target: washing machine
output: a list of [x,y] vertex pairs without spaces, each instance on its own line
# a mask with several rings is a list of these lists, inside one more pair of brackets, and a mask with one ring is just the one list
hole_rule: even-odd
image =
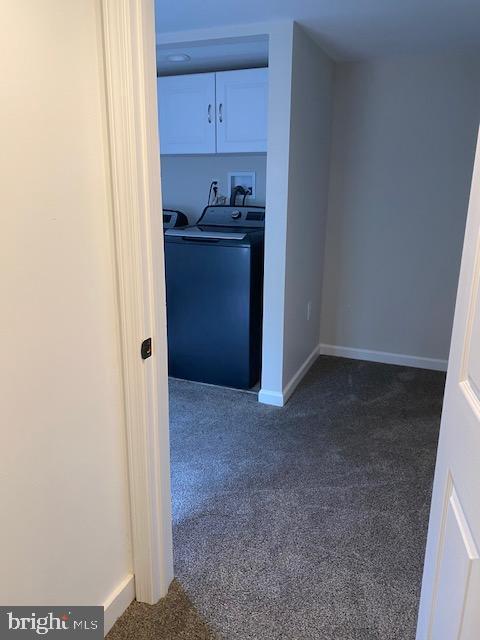
[[218,385],[246,389],[253,387],[259,381],[261,361],[264,237],[265,207],[207,206],[196,226],[167,229],[165,233],[165,252],[167,303],[168,351],[169,374],[174,377]]

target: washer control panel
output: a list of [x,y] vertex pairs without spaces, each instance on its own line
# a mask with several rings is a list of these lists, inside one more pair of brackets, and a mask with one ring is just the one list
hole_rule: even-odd
[[219,206],[209,206],[204,209],[202,216],[197,224],[208,226],[220,226],[224,227],[235,226],[253,228],[263,228],[265,223],[265,207],[245,206],[231,206],[221,205]]

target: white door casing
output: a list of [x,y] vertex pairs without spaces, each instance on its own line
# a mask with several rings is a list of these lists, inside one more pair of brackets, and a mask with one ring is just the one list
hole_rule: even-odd
[[[158,135],[154,5],[152,0],[102,0],[103,36],[105,56],[105,78],[114,224],[121,330],[130,497],[135,591],[137,600],[153,604],[166,594],[173,576],[173,563],[169,451],[166,313],[160,171],[160,160]],[[142,340],[152,336],[153,356],[142,361],[140,350]]]
[[480,638],[480,231],[480,142],[479,138],[473,176],[453,330],[437,458],[416,640],[475,640]]
[[268,80],[268,68],[252,69],[220,72],[216,72],[217,130],[217,153],[248,152],[267,152]]
[[175,76],[160,77],[157,81],[159,99],[159,127],[161,134],[161,153],[168,154],[201,154],[216,153],[215,73],[204,73]]

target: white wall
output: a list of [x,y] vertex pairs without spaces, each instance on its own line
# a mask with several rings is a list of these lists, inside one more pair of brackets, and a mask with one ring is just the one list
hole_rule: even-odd
[[1,190],[2,228],[0,254],[2,366],[0,375],[1,403],[0,484],[2,523],[0,530],[1,604],[103,604],[132,570],[119,344],[107,166],[98,0],[32,0],[5,4],[0,25],[0,51],[2,58],[2,93],[0,119],[2,123]]
[[267,164],[264,285],[262,351],[262,376],[259,400],[269,404],[283,404],[284,309],[285,301],[286,246],[288,205],[288,180],[289,164],[293,41],[293,23],[287,23],[270,32],[269,43],[269,98]]
[[324,292],[321,319],[321,341],[327,344],[444,360],[448,354],[476,137],[480,111],[480,61],[472,55],[406,57],[377,62],[339,64],[336,68],[334,126],[326,256],[323,283]]
[[[210,184],[213,179],[220,179],[220,191],[223,195],[228,196],[228,173],[235,171],[254,171],[256,175],[256,198],[246,200],[253,205],[265,205],[266,173],[266,154],[255,154],[223,155],[176,156],[162,155],[161,164],[163,204],[165,208],[179,209],[186,213],[191,224],[195,224],[206,206]],[[242,202],[240,197],[237,202]]]
[[[327,209],[330,152],[333,80],[333,63],[301,27],[295,25],[293,48],[292,98],[290,132],[290,158],[288,196],[288,220],[286,250],[285,313],[285,328],[283,378],[283,387],[287,386],[302,366],[317,349],[319,340],[321,289],[318,285],[318,274],[322,270]],[[311,309],[310,317],[307,317],[307,307],[310,303]]]

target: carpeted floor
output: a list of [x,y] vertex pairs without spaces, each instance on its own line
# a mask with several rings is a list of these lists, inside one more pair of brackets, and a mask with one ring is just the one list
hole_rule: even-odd
[[109,640],[182,640],[215,638],[221,640],[415,640],[415,626],[444,381],[442,373],[325,357],[319,358],[287,406],[281,409],[258,404],[253,395],[180,381],[171,381],[171,432],[175,562],[176,580],[167,598],[153,608],[134,602],[109,634]]

